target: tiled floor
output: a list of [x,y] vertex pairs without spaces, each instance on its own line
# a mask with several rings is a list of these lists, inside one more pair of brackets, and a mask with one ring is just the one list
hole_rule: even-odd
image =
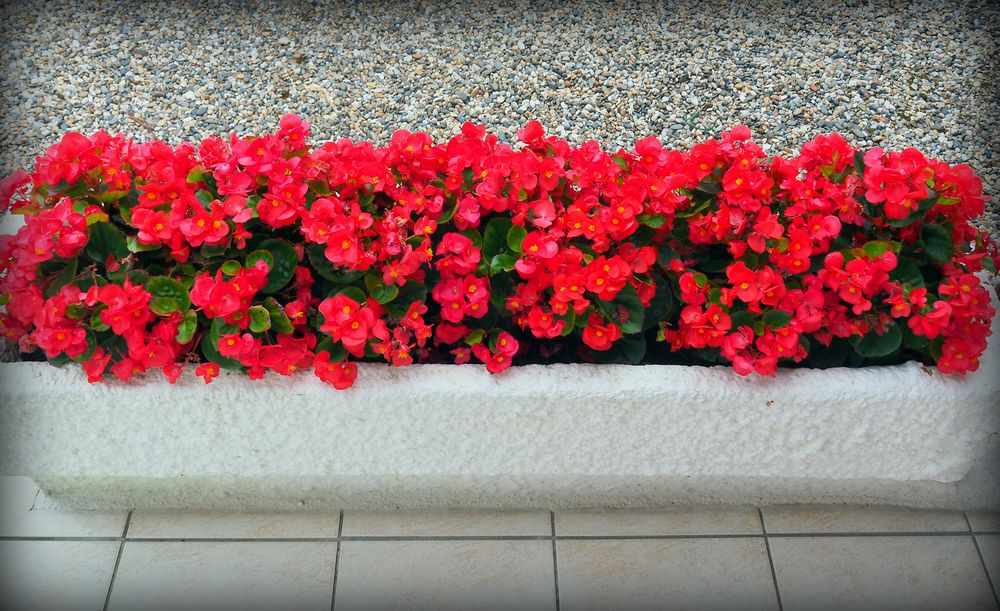
[[847,507],[682,508],[622,511],[443,511],[308,513],[289,514],[149,511],[91,513],[12,509],[15,499],[5,498],[0,530],[0,609],[185,609],[323,609],[486,609],[808,609],[998,609],[994,586],[1000,578],[1000,514]]

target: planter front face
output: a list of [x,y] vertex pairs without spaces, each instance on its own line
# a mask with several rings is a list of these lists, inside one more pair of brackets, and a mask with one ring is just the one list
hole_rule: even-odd
[[1000,396],[995,339],[992,343],[979,371],[961,379],[914,363],[894,367],[781,371],[776,378],[740,377],[725,367],[551,365],[517,367],[493,377],[480,366],[425,365],[397,369],[364,364],[354,388],[339,392],[307,375],[254,382],[233,373],[206,385],[188,372],[172,387],[157,374],[136,382],[89,385],[78,367],[59,369],[40,362],[0,365],[1,420],[0,473],[32,475],[52,498],[80,506],[290,506],[297,502],[350,506],[440,505],[609,504],[661,502],[678,498],[737,502],[764,488],[808,492],[821,499],[851,487],[861,497],[879,481],[960,480],[997,424],[996,396]]

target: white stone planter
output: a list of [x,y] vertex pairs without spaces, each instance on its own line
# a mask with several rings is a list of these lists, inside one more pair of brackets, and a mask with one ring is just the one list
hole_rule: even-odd
[[915,363],[892,367],[781,371],[776,378],[740,377],[724,367],[554,365],[517,367],[493,377],[480,366],[362,366],[356,386],[338,393],[309,375],[256,382],[226,374],[208,386],[188,374],[172,387],[158,375],[131,383],[88,384],[77,367],[60,369],[41,363],[0,364],[0,473],[32,476],[53,501],[76,507],[339,507],[568,505],[639,505],[672,502],[880,501],[915,505],[928,504],[919,482],[951,482],[963,477],[998,426],[998,342],[995,334],[979,371],[966,377],[949,376]]

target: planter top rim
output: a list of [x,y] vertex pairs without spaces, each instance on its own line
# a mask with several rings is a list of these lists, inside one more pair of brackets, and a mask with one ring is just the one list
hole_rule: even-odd
[[771,395],[798,395],[804,393],[818,397],[830,392],[842,397],[853,396],[891,395],[896,397],[966,396],[972,398],[1000,393],[1000,376],[991,375],[996,349],[991,345],[990,358],[977,371],[963,376],[943,374],[936,369],[914,361],[892,366],[818,369],[782,368],[775,377],[741,376],[725,366],[556,364],[515,366],[499,374],[488,374],[484,365],[422,364],[400,368],[378,363],[360,363],[356,385],[341,392],[328,387],[308,371],[290,376],[268,375],[264,380],[252,380],[239,373],[225,372],[208,386],[193,374],[194,365],[186,365],[184,374],[173,386],[158,372],[146,372],[127,382],[110,379],[101,384],[89,385],[81,369],[71,365],[59,368],[44,362],[0,363],[1,396],[29,392],[34,385],[59,386],[71,385],[76,393],[83,386],[100,393],[133,392],[147,389],[151,392],[209,392],[221,386],[238,387],[245,392],[260,393],[298,391],[313,393],[320,389],[331,396],[355,397],[360,394],[427,393],[463,396],[492,391],[509,396],[522,396],[557,393],[565,395],[618,396],[624,391],[640,395],[660,395],[723,396],[759,392]]

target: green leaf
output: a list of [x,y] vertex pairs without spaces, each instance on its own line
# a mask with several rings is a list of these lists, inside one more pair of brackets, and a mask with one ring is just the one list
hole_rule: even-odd
[[221,269],[224,275],[232,277],[238,274],[241,269],[243,269],[242,265],[238,261],[234,260],[227,260],[222,264]]
[[205,244],[200,249],[200,253],[202,257],[210,259],[225,256],[228,250],[228,244],[209,245]]
[[712,200],[710,199],[682,212],[677,213],[675,217],[679,219],[691,218],[707,210],[712,205]]
[[194,310],[189,310],[184,314],[184,318],[178,327],[178,331],[175,340],[180,344],[186,344],[192,340],[197,328],[198,319],[197,314]]
[[512,222],[509,218],[503,217],[496,217],[489,221],[483,234],[482,249],[483,258],[489,260],[508,248],[507,238],[512,226]]
[[375,198],[375,194],[370,186],[365,186],[358,190],[357,193],[359,204],[364,210],[368,211]]
[[507,253],[499,253],[492,258],[489,267],[489,274],[492,276],[502,272],[508,272],[514,269],[517,259],[515,255]]
[[367,302],[367,298],[363,291],[356,287],[351,286],[338,289],[334,294],[342,294],[352,299],[362,305],[363,305]]
[[307,181],[309,186],[317,195],[324,196],[329,196],[332,192],[329,185],[326,181],[322,180]]
[[872,258],[876,258],[889,251],[898,252],[901,245],[899,242],[889,241],[870,241],[862,246],[862,249],[867,256]]
[[740,311],[730,312],[730,314],[732,329],[735,330],[743,326],[753,327],[755,323],[754,315],[745,310],[738,310]]
[[475,171],[470,167],[463,169],[462,173],[463,181],[463,188],[467,190],[471,190],[472,189],[475,177]]
[[464,340],[467,345],[472,346],[482,342],[485,335],[485,331],[480,328],[472,331]]
[[518,225],[512,225],[507,234],[507,243],[509,248],[515,253],[519,254],[522,252],[521,245],[527,234],[527,230],[523,227]]
[[641,223],[649,227],[654,229],[662,227],[666,222],[666,218],[658,214],[653,215],[641,215],[638,220]]
[[127,191],[107,191],[101,194],[95,195],[95,199],[104,203],[109,203],[117,201],[123,198],[130,193]]
[[67,184],[64,180],[53,188],[56,192],[65,197],[78,198],[88,193],[92,188],[82,176],[81,178],[71,185]]
[[223,318],[217,318],[212,320],[212,328],[217,330],[218,335],[237,334],[241,333],[241,329],[238,325],[226,323]]
[[39,276],[47,277],[51,278],[48,285],[43,292],[44,298],[49,298],[57,294],[60,290],[71,282],[77,273],[78,265],[78,258],[74,257],[65,261],[65,264],[61,267],[55,265],[53,271],[59,270],[54,276],[48,266],[58,262],[51,260],[40,265],[38,271]]
[[931,258],[937,261],[942,262],[949,260],[952,256],[954,247],[949,230],[941,225],[933,224],[928,224],[923,226],[921,233],[921,243],[924,250]]
[[866,167],[864,161],[864,156],[865,152],[861,150],[857,150],[854,154],[853,160],[853,164],[858,173],[859,174],[863,175]]
[[196,198],[203,206],[206,210],[210,209],[211,202],[214,200],[212,193],[206,190],[200,190],[195,193]]
[[286,314],[280,304],[272,297],[269,296],[264,299],[264,306],[267,310],[270,316],[271,324],[271,328],[276,332],[280,334],[285,334],[292,333],[294,329],[292,322]]
[[890,272],[890,279],[896,282],[908,284],[914,287],[922,288],[926,286],[923,275],[917,262],[912,259],[904,257],[899,257],[896,268]]
[[110,326],[106,324],[101,321],[99,311],[92,314],[89,327],[90,326],[94,331],[101,332],[110,330]]
[[834,338],[829,346],[825,346],[818,342],[813,342],[810,346],[807,354],[806,361],[811,367],[822,369],[844,366],[851,353],[851,346],[847,341],[840,338]]
[[139,242],[136,236],[129,236],[127,239],[127,248],[129,252],[137,253],[138,252],[145,252],[159,249],[161,246],[157,244],[144,244]]
[[458,205],[457,199],[450,195],[446,197],[446,202],[449,200],[454,200],[437,220],[438,227],[440,227],[451,221],[457,211]]
[[598,300],[604,310],[612,320],[620,326],[623,334],[632,334],[639,333],[642,329],[644,321],[645,311],[636,291],[630,284],[626,284],[612,302]]
[[427,288],[425,284],[411,280],[406,282],[399,292],[398,298],[399,303],[407,307],[415,301],[423,302],[426,296]]
[[716,195],[722,191],[722,186],[713,176],[709,175],[702,180],[696,188],[697,191],[707,195]]
[[791,314],[782,310],[772,309],[763,313],[763,321],[766,326],[772,329],[779,329],[788,325],[792,318]]
[[609,350],[594,353],[599,362],[608,363],[638,364],[643,360],[646,350],[646,340],[644,334],[638,334],[624,335],[615,342]]
[[856,353],[861,356],[871,358],[883,357],[898,349],[901,343],[902,337],[902,333],[900,328],[895,321],[888,326],[883,334],[879,335],[874,331],[870,332],[856,341],[852,337],[852,341]]
[[247,257],[247,266],[249,267],[258,260],[267,260],[263,253],[270,256],[268,278],[268,282],[261,292],[268,293],[273,293],[281,289],[291,280],[298,262],[296,251],[292,245],[286,241],[278,239],[268,239],[259,244],[256,251]]
[[117,202],[117,210],[119,215],[126,224],[130,225],[132,224],[131,217],[132,210],[139,204],[137,192],[131,190],[127,195]]
[[145,285],[148,280],[149,275],[146,271],[142,270],[128,270],[125,275],[134,285]]
[[555,316],[560,320],[564,321],[566,323],[560,335],[561,336],[567,336],[573,331],[577,321],[577,317],[574,308],[569,308],[565,316]]
[[334,363],[343,361],[347,356],[347,351],[340,342],[334,342],[330,337],[325,337],[319,341],[315,350],[317,354],[321,352],[327,352],[330,356],[329,361]]
[[47,357],[47,361],[52,365],[58,367],[62,367],[71,362],[73,360],[63,352],[54,357],[48,358]]
[[514,291],[514,282],[511,274],[501,274],[491,277],[490,282],[491,295],[489,299],[491,307],[490,312],[506,312],[506,299],[512,295]]
[[187,176],[186,181],[188,184],[192,184],[197,183],[202,181],[208,172],[203,166],[197,166],[191,170]]
[[119,260],[129,255],[129,251],[126,239],[122,232],[111,224],[106,222],[98,222],[90,227],[90,235],[85,250],[87,256],[99,263],[103,264],[110,254]]
[[473,244],[476,248],[481,250],[483,242],[483,238],[480,232],[475,227],[471,227],[461,231],[460,233],[471,240]]
[[86,332],[86,338],[88,346],[84,352],[72,358],[73,361],[80,363],[84,363],[90,360],[99,345],[94,331],[88,329]]
[[932,340],[926,337],[917,335],[906,325],[900,325],[902,332],[902,346],[909,349],[926,353]]
[[322,277],[337,284],[348,284],[355,281],[363,275],[363,272],[357,271],[342,271],[326,258],[324,246],[319,244],[309,244],[306,248],[306,254],[309,262],[313,270]]
[[390,302],[396,298],[399,293],[399,289],[397,285],[393,284],[378,284],[371,289],[370,294],[381,304],[385,304]]
[[145,289],[152,294],[154,298],[170,298],[174,299],[177,305],[176,311],[185,312],[190,308],[190,298],[189,291],[178,281],[172,278],[164,276],[156,276],[149,278],[145,285]]
[[223,357],[218,351],[218,344],[222,319],[214,319],[210,330],[204,335],[200,346],[202,353],[207,361],[213,362],[217,364],[222,368],[234,371],[242,371],[242,365],[234,359]]
[[155,297],[150,302],[150,309],[156,314],[160,316],[167,316],[178,311],[178,304],[175,298],[169,297]]
[[721,356],[719,348],[706,347],[693,350],[699,360],[709,363],[719,363],[722,357]]
[[660,278],[657,282],[655,293],[645,314],[645,319],[641,329],[644,331],[650,329],[662,322],[668,320],[672,317],[675,307],[674,296],[668,281],[664,278]]
[[269,311],[262,305],[254,305],[249,308],[250,326],[251,331],[258,333],[263,333],[271,328],[271,320]]

